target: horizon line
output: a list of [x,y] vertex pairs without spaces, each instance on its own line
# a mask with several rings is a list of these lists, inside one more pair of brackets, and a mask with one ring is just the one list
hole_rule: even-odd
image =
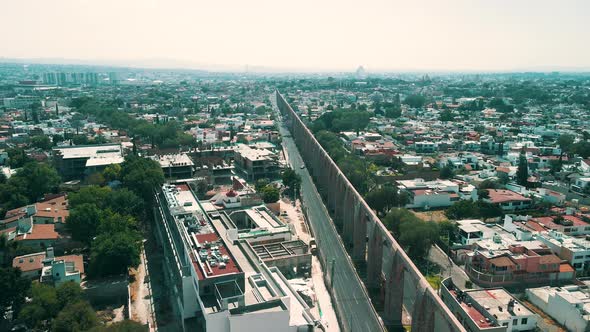
[[[336,68],[317,68],[270,66],[243,64],[239,65],[233,64],[202,64],[188,60],[165,58],[121,59],[108,59],[104,60],[94,59],[84,59],[49,57],[10,57],[0,56],[0,63],[48,65],[70,66],[90,66],[120,68],[152,70],[175,70],[198,71],[213,73],[258,74],[326,74],[333,73],[342,74],[346,73],[353,74],[362,66],[367,74],[410,74],[414,73],[473,74],[498,74],[521,73],[549,73],[558,72],[583,74],[590,73],[590,67],[580,66],[570,66],[550,65],[534,66],[529,68],[523,67],[515,67],[508,69],[466,69],[400,68],[384,69],[386,68],[368,69],[366,65],[362,64],[350,69]],[[177,63],[172,65],[162,63],[167,61]],[[141,62],[135,65],[131,62]]]

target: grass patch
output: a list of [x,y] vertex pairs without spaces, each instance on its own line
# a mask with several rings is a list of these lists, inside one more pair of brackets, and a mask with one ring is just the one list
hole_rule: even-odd
[[442,277],[438,275],[429,275],[431,276],[426,276],[426,279],[433,289],[438,290],[440,289],[440,286],[442,281]]

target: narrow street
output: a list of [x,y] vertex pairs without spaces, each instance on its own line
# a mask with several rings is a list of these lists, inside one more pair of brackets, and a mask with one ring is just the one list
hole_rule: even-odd
[[[443,278],[451,277],[455,285],[461,289],[465,289],[465,283],[470,280],[463,268],[455,264],[447,255],[442,249],[437,246],[432,246],[428,256],[429,261],[439,264],[441,267],[441,275]],[[473,282],[472,288],[475,289],[481,288],[474,283]]]

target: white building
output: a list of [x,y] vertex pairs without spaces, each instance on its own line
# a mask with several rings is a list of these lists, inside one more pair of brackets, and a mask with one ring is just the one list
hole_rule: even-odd
[[577,285],[559,287],[551,287],[547,286],[543,287],[527,289],[526,294],[529,301],[554,319],[560,324],[564,325],[569,331],[588,331],[590,328],[590,297],[587,290]]
[[254,331],[306,331],[315,326],[316,320],[311,313],[310,308],[291,286],[277,267],[269,267],[261,260],[252,247],[251,241],[280,241],[292,238],[288,227],[262,209],[243,213],[245,218],[234,218],[233,213],[227,214],[223,211],[206,212],[202,205],[185,182],[164,184],[162,190],[155,198],[159,207],[156,224],[157,235],[162,244],[163,253],[166,257],[167,285],[175,296],[174,313],[181,322],[185,331],[199,330],[221,332]]
[[590,241],[583,238],[576,238],[565,235],[563,233],[552,230],[551,231],[538,234],[537,239],[546,245],[557,255],[561,258],[568,261],[572,266],[572,267],[578,271],[582,271],[586,269],[590,269]]
[[443,280],[441,287],[441,297],[443,301],[468,331],[494,332],[507,331],[531,331],[535,329],[537,324],[538,316],[512,296],[512,295],[502,288],[495,288],[476,290],[469,290],[463,291],[453,285],[451,278]]
[[432,181],[425,181],[422,179],[418,178],[413,180],[400,180],[396,182],[401,190],[407,192],[410,198],[410,202],[404,207],[409,208],[416,208],[427,209],[439,207],[447,207],[452,205],[453,203],[462,199],[468,199],[477,200],[477,190],[474,186],[461,181],[443,180],[439,179]]

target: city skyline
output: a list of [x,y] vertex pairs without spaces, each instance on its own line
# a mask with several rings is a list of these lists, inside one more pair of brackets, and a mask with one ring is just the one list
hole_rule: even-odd
[[[581,42],[589,25],[583,18],[590,5],[581,1],[567,1],[568,6],[548,1],[494,1],[454,1],[450,2],[420,1],[411,4],[373,0],[359,3],[327,1],[317,4],[304,0],[283,16],[284,8],[273,7],[273,2],[265,1],[205,3],[149,1],[103,2],[61,0],[49,3],[26,1],[5,4],[0,19],[0,27],[11,32],[0,37],[0,42],[7,47],[0,54],[0,58],[73,60],[87,63],[155,68],[160,67],[231,71],[295,71],[352,71],[361,64],[368,72],[391,71],[517,71],[588,70],[590,66],[590,47]],[[24,24],[15,12],[27,12],[29,19]]]

